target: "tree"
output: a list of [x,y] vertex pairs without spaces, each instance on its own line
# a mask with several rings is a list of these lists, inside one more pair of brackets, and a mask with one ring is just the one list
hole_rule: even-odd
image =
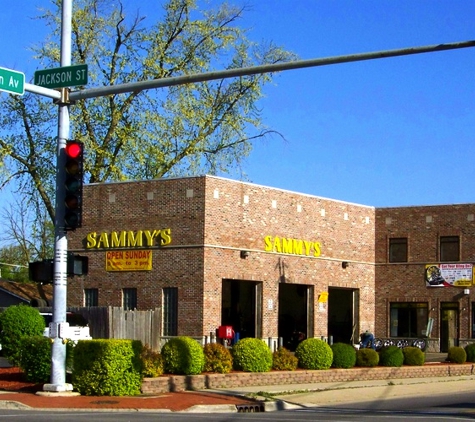
[[[239,168],[251,150],[253,141],[273,132],[262,124],[257,102],[262,95],[262,87],[273,79],[270,73],[226,80],[177,86],[159,90],[135,92],[81,101],[71,107],[72,138],[85,142],[87,182],[94,183],[123,180],[149,179],[171,176],[229,173]],[[200,11],[195,0],[169,0],[164,3],[161,21],[151,25],[138,13],[129,19],[125,1],[99,0],[75,0],[72,25],[73,64],[87,63],[90,86],[103,86],[207,72],[217,68],[237,68],[293,60],[293,55],[274,45],[256,45],[247,39],[243,30],[235,25],[246,10],[224,4],[215,10]],[[54,196],[56,152],[55,131],[56,109],[51,102],[34,95],[8,96],[0,108],[0,121],[4,130],[0,140],[0,158],[4,165],[0,174],[2,186],[13,180],[18,181],[21,193],[41,199],[50,218],[54,221]],[[34,49],[42,68],[57,67],[59,62],[60,0],[52,0],[53,9],[44,11],[41,17],[52,30],[49,39]]]
[[14,281],[18,281],[23,282],[28,281],[28,266],[24,263],[22,251],[20,246],[10,245],[11,246],[6,246],[0,249],[0,277],[7,280]]
[[0,236],[0,239],[8,245],[0,249],[0,266],[2,270],[2,277],[14,281],[28,281],[28,263],[37,260],[47,259],[53,257],[53,249],[52,238],[54,231],[53,225],[40,201],[37,200],[37,196],[31,195],[25,202],[18,199],[11,203],[2,211],[1,215],[4,226],[4,230]]

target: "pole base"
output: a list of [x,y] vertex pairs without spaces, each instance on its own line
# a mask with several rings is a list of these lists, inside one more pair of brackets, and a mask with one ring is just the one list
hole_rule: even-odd
[[72,392],[73,388],[72,384],[66,383],[62,384],[44,384],[43,389],[43,391],[52,392]]

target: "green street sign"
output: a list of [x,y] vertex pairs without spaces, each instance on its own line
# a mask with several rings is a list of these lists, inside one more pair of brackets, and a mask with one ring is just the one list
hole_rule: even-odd
[[3,91],[14,94],[23,95],[24,93],[25,77],[24,73],[11,70],[3,68],[0,68],[0,91]]
[[87,84],[88,77],[87,73],[88,73],[87,65],[76,65],[74,66],[69,66],[51,69],[36,71],[34,75],[34,85],[41,86],[47,88],[58,88],[85,85]]

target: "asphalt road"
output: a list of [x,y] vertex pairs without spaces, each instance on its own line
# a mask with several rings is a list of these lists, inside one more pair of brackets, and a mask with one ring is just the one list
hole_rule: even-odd
[[[48,411],[0,410],[0,421],[37,422],[54,422],[58,421],[79,422],[91,421],[98,422],[141,422],[204,421],[238,422],[243,421],[272,421],[276,422],[305,421],[370,421],[399,422],[403,420],[412,421],[475,421],[475,386],[468,386],[469,391],[464,391],[467,387],[468,381],[454,381],[449,383],[441,383],[438,393],[421,391],[416,395],[411,393],[392,396],[396,389],[404,389],[408,386],[390,386],[382,396],[374,397],[374,391],[370,394],[365,394],[367,389],[361,388],[359,392],[362,401],[357,402],[353,401],[347,402],[334,400],[332,404],[302,404],[291,410],[256,413],[192,413],[148,412],[138,411],[116,412],[77,411],[73,412],[57,411]],[[345,390],[332,392],[336,395],[345,395]],[[418,389],[423,390],[420,384]]]

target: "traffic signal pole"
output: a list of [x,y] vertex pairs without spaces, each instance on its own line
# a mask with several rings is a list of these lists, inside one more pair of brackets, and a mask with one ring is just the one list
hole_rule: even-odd
[[[55,238],[53,268],[53,317],[50,326],[50,336],[52,340],[51,363],[51,373],[50,384],[45,384],[42,390],[54,392],[66,392],[74,390],[72,384],[66,383],[66,344],[60,333],[67,328],[66,316],[67,304],[67,258],[68,244],[65,226],[65,189],[66,173],[65,169],[66,159],[65,148],[70,132],[69,99],[69,89],[62,87],[58,107],[57,162],[56,181],[55,226]],[[71,48],[72,0],[62,0],[61,43],[60,61],[62,66],[71,66]]]

